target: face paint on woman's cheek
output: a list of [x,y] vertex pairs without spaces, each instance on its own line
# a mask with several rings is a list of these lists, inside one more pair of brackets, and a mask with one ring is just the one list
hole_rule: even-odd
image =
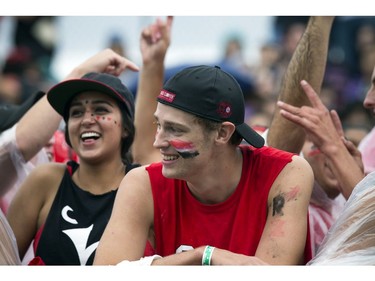
[[111,118],[113,117],[108,117],[96,115],[95,118],[96,120],[100,122],[101,121],[106,121],[110,122],[113,121],[116,126],[120,126],[120,124],[115,120]]
[[319,149],[315,148],[315,149],[310,151],[308,154],[309,157],[312,157],[320,154],[321,152]]
[[199,152],[195,149],[193,144],[190,142],[186,142],[178,140],[171,140],[169,143],[173,146],[181,157],[185,159],[189,158],[193,158],[199,155]]
[[320,154],[321,152],[318,147],[314,144],[311,144],[310,150],[307,155],[309,157],[313,157]]

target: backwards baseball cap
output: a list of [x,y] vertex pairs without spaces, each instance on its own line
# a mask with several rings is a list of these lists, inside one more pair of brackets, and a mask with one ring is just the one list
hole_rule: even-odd
[[243,92],[234,77],[217,66],[216,67],[201,65],[186,68],[180,71],[168,80],[157,98],[158,102],[165,104],[209,120],[220,122],[228,121],[232,123],[236,126],[236,131],[252,146],[259,148],[264,145],[264,139],[244,122],[244,113],[245,109]]
[[121,81],[118,77],[108,74],[91,72],[86,74],[81,79],[73,79],[64,81],[56,85],[49,90],[47,94],[47,98],[52,107],[66,120],[67,118],[67,107],[74,96],[82,92],[89,91],[97,91],[108,95],[116,100],[125,107],[125,110],[132,120],[134,119],[134,96],[130,91]]
[[28,98],[21,104],[20,105],[12,104],[1,104],[0,107],[0,133],[8,129],[18,122],[21,118],[39,99],[44,96],[45,92],[40,91],[33,94]]

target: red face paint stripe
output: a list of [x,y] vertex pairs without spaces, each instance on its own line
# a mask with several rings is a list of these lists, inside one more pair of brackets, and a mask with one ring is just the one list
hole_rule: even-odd
[[194,145],[193,144],[189,142],[185,142],[178,140],[171,140],[170,143],[182,157],[186,159],[195,157],[199,155],[199,152],[194,149]]
[[186,142],[178,140],[171,140],[170,143],[172,146],[178,150],[179,149],[193,149],[194,147],[194,145],[192,143],[188,142]]

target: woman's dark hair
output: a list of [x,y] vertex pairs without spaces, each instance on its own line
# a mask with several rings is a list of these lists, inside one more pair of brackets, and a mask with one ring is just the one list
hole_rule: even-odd
[[[122,118],[122,128],[129,134],[124,138],[122,138],[121,149],[121,156],[122,160],[125,165],[131,164],[133,162],[133,158],[131,154],[130,148],[134,140],[135,134],[135,127],[132,118],[128,115],[124,105],[123,105],[116,101],[117,105],[119,106]],[[69,133],[66,127],[65,128],[65,140],[67,144],[72,148],[70,140]],[[67,124],[69,118],[69,114],[68,109],[70,108],[70,104],[66,107],[66,111],[64,115],[64,119],[66,124]]]

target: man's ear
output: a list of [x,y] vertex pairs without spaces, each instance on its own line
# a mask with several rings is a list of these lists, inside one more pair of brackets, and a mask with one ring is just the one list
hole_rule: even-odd
[[217,141],[220,142],[224,143],[228,143],[231,137],[235,131],[235,125],[232,123],[227,121],[222,123],[218,131]]

